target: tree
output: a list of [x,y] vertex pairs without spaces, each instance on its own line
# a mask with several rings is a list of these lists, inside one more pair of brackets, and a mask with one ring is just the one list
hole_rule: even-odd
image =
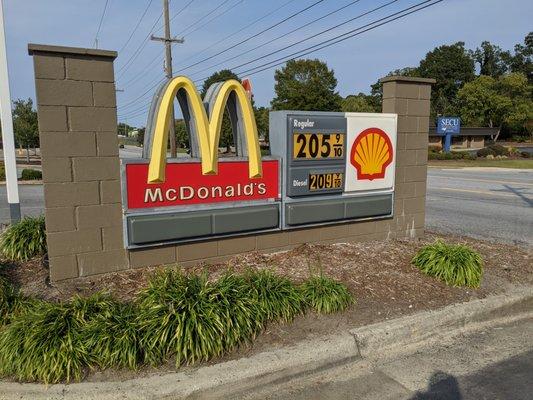
[[458,99],[460,106],[460,113],[463,124],[469,126],[487,126],[491,127],[496,126],[500,126],[504,123],[505,115],[511,106],[511,102],[509,98],[500,94],[498,90],[498,82],[494,77],[482,75],[470,82],[465,84],[458,92]]
[[269,140],[269,114],[270,110],[266,107],[261,107],[255,108],[254,106],[254,111],[257,128],[259,138],[263,137],[267,143]]
[[180,119],[175,121],[175,125],[176,143],[178,147],[183,148],[189,148],[190,144],[189,143],[189,136],[187,131],[185,121],[182,119]]
[[[374,112],[381,112],[382,108],[382,98],[383,94],[382,92],[383,86],[379,79],[375,84],[371,85],[371,95],[367,99],[376,111]],[[409,76],[413,77],[420,76],[419,72],[417,67],[405,67],[400,69],[397,69],[388,73],[387,76]]]
[[455,112],[456,108],[455,100],[458,91],[466,83],[472,81],[475,77],[475,67],[473,58],[465,48],[463,42],[458,42],[451,45],[445,45],[437,47],[433,50],[427,53],[424,59],[420,61],[418,69],[419,76],[436,79],[436,83],[433,87],[432,100],[432,110],[433,114],[451,114]]
[[341,109],[344,112],[380,112],[382,107],[376,108],[376,107],[373,101],[373,96],[367,95],[360,93],[356,95],[350,95],[342,100]]
[[273,110],[340,111],[342,98],[335,90],[337,83],[333,70],[328,69],[327,64],[319,60],[303,59],[305,60],[289,60],[281,70],[276,70],[275,75],[275,91],[276,97],[272,100],[271,105]]
[[33,102],[31,98],[26,101],[19,99],[14,101],[13,118],[13,125],[15,138],[19,146],[27,148],[27,162],[30,163],[30,156],[29,151],[30,147],[39,147],[39,138],[37,112],[33,108]]
[[481,75],[471,82],[467,83],[458,92],[458,102],[460,106],[460,114],[464,124],[472,126],[498,126],[505,129],[511,133],[522,133],[527,132],[532,135],[530,122],[533,118],[533,86],[529,84],[525,75],[520,73],[511,73],[497,78]]
[[[202,99],[207,92],[207,91],[212,84],[228,80],[233,79],[240,81],[237,75],[230,70],[226,69],[214,73],[204,81],[202,88]],[[224,113],[220,138],[220,145],[226,147],[228,154],[231,150],[231,145],[234,144],[233,136],[232,131],[230,119],[228,114],[226,110]]]
[[511,72],[522,73],[527,77],[529,84],[533,83],[533,32],[530,32],[525,38],[523,44],[519,44],[515,45],[514,51],[514,55],[510,56],[508,60],[509,68]]
[[505,74],[509,68],[508,61],[511,55],[508,51],[504,51],[499,47],[487,41],[483,41],[480,47],[476,48],[476,50],[469,52],[475,63],[479,65],[479,74],[497,78]]

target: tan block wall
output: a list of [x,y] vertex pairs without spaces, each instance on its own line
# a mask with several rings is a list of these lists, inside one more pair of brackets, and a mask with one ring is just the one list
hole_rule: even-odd
[[384,93],[383,112],[399,113],[395,209],[393,219],[340,224],[322,227],[252,235],[130,251],[124,249],[117,132],[116,105],[113,64],[116,53],[99,50],[67,48],[52,46],[30,45],[29,50],[34,59],[45,198],[45,213],[50,264],[50,277],[54,281],[152,265],[173,264],[187,265],[222,261],[236,254],[258,250],[268,252],[289,249],[304,243],[332,243],[421,236],[424,229],[430,89],[431,81],[422,79],[386,78],[383,84]]

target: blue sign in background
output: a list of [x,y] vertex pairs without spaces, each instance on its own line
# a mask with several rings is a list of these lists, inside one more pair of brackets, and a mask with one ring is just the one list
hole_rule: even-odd
[[437,133],[443,135],[452,134],[452,135],[460,133],[460,125],[461,125],[459,117],[439,117],[437,121]]

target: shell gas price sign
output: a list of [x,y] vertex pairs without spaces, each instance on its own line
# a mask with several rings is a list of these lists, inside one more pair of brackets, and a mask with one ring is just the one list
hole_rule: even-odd
[[347,146],[345,192],[389,190],[394,190],[397,132],[397,116],[393,114],[381,114],[347,113]]

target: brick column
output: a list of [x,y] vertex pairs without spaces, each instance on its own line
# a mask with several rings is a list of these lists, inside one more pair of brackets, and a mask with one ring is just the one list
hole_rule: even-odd
[[33,56],[43,173],[48,250],[51,280],[55,281],[127,268],[128,262],[122,239],[122,219],[117,131],[116,102],[113,62],[118,53],[109,51],[29,44],[29,54]]
[[424,231],[427,171],[428,139],[430,107],[431,84],[435,83],[434,79],[419,78],[396,76],[392,76],[381,79],[383,90],[382,112],[398,114],[398,131],[397,154],[395,183],[394,226],[391,231],[395,230],[398,237],[411,237],[422,236]]

